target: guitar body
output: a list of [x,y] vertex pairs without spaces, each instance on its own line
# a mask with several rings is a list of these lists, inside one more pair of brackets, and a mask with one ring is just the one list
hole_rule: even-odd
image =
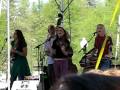
[[96,64],[97,59],[98,58],[91,53],[95,50],[93,49],[92,48],[89,52],[84,55],[80,61],[81,62],[79,62],[81,67],[86,68],[94,69]]

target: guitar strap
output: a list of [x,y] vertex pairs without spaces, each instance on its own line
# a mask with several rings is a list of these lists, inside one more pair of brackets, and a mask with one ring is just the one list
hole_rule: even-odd
[[97,70],[98,69],[103,55],[104,51],[108,38],[108,37],[107,35],[104,41],[101,49],[96,63],[95,69]]

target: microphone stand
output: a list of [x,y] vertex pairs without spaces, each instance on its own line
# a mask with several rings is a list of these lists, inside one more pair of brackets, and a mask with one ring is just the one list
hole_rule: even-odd
[[84,48],[81,48],[79,52],[77,53],[80,53],[83,49],[85,55],[87,51],[87,46],[86,48],[87,44],[88,44],[89,44],[95,35],[94,33],[93,35],[88,41],[88,43],[87,43],[82,47]]
[[40,46],[44,45],[47,41],[46,39],[44,42],[36,46],[34,49],[38,48],[38,50]]
[[42,43],[36,46],[36,47],[33,49],[38,48],[43,45],[48,41],[50,41],[51,37],[50,38],[46,40]]
[[87,43],[82,47],[84,48],[80,48],[82,49],[77,53],[80,53],[83,49],[83,51],[85,55],[85,66],[87,64],[87,60],[86,56],[87,52],[87,47],[86,47],[89,42],[90,44],[90,42],[93,38],[95,36],[95,32],[88,41],[88,43]]
[[[35,49],[38,49],[36,50],[37,52],[37,57],[38,55],[37,62],[38,66],[37,67],[39,76],[40,74],[39,81],[40,81],[39,84],[39,86],[41,82],[41,85],[42,90],[44,90],[44,71],[43,70],[44,68],[43,63],[44,65],[43,61],[45,57],[45,54],[43,54],[41,49],[41,46],[45,44],[47,41],[48,40],[45,41],[42,43],[36,46]],[[40,69],[38,68],[41,68],[42,73],[40,73]],[[39,89],[40,87],[41,86],[38,87]],[[43,55],[42,57],[42,53]],[[41,60],[41,64],[40,62]]]

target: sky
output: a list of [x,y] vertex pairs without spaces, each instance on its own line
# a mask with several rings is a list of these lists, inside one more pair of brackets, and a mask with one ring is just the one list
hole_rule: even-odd
[[[28,0],[32,3],[33,2],[38,2],[38,0]],[[50,0],[40,0],[44,2],[42,3],[46,3]]]

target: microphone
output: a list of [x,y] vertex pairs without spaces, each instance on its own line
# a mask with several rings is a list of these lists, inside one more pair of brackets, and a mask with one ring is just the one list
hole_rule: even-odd
[[[6,37],[5,40],[6,41],[9,39]],[[12,38],[12,36],[10,36],[10,41]]]
[[93,35],[94,35],[98,32],[94,32]]
[[48,37],[50,38],[46,39],[46,42],[51,40],[52,37]]
[[45,40],[42,44],[37,45],[37,46],[33,49],[38,48],[42,45],[49,41],[51,41],[49,40],[53,37],[49,37],[49,38]]

